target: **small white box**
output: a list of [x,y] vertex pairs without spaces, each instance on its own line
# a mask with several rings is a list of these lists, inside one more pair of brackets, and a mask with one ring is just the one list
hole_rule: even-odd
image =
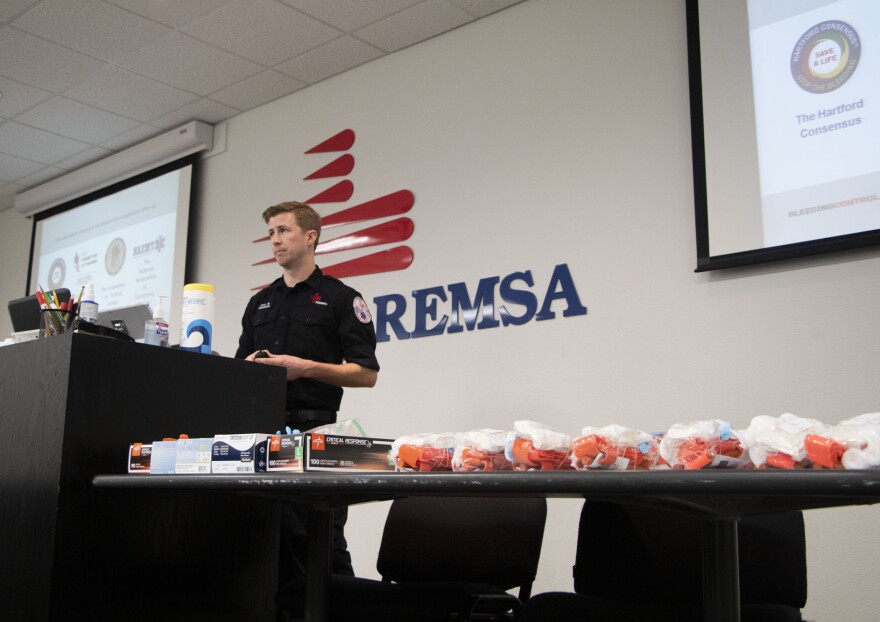
[[303,451],[302,447],[303,439],[303,434],[299,434],[273,435],[269,438],[268,445],[268,460],[267,471],[296,472],[303,472]]
[[35,329],[33,330],[16,332],[12,333],[12,338],[15,343],[20,343],[35,340],[39,338],[40,329]]
[[152,445],[136,442],[129,445],[128,460],[128,468],[127,472],[130,474],[150,474]]
[[235,474],[265,471],[267,462],[267,434],[252,433],[254,434],[228,434],[215,435],[213,439],[211,462],[212,472],[216,474]]
[[154,441],[151,447],[150,474],[173,474],[175,470],[176,454],[178,441],[175,439],[162,441]]
[[178,440],[175,463],[175,474],[210,474],[212,467],[212,450],[213,438],[189,438]]

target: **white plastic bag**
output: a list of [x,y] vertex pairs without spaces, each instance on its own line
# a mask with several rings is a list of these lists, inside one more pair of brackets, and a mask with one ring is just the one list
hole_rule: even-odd
[[452,462],[453,471],[471,472],[476,471],[492,471],[511,470],[514,466],[507,458],[505,454],[505,447],[510,433],[506,431],[490,429],[481,429],[455,434],[455,447]]
[[394,463],[397,470],[426,472],[433,471],[450,471],[455,442],[454,433],[427,433],[403,436],[393,441],[390,453],[390,458]]
[[743,441],[742,434],[733,429],[729,422],[715,419],[676,424],[671,426],[664,435],[660,443],[660,455],[673,469],[730,468],[745,468],[749,466],[747,444]]

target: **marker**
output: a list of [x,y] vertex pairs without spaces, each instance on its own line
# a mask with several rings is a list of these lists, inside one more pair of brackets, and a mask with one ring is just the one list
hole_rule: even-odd
[[67,300],[66,306],[67,315],[66,320],[66,329],[69,330],[72,328],[75,319],[74,306],[74,301],[72,297]]
[[66,325],[65,319],[59,312],[62,308],[58,301],[57,293],[53,290],[52,296],[45,292],[40,284],[38,286],[39,290],[35,293],[42,310],[55,311],[45,314],[47,318],[47,336],[60,334],[64,329]]
[[[85,290],[85,286],[82,286],[81,290],[78,296],[74,305],[72,305],[71,309],[74,313],[71,313],[71,325],[75,319],[79,318],[80,304]],[[72,297],[71,300],[72,303]]]
[[50,310],[50,308],[46,301],[46,294],[41,290],[34,293],[37,299],[41,310],[41,315],[44,319],[45,323],[44,329],[46,338],[58,334],[59,329],[56,325],[56,319],[54,318],[52,313],[45,313]]
[[41,285],[38,285],[39,293],[41,293],[44,300],[48,308],[52,308],[53,300],[49,294],[43,289]]

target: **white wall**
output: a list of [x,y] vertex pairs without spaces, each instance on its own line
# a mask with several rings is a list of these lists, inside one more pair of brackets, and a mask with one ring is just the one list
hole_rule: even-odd
[[[343,205],[319,206],[324,214],[404,188],[414,191],[414,264],[407,270],[347,280],[368,298],[465,281],[472,296],[480,279],[531,269],[541,299],[554,265],[567,263],[588,315],[563,319],[558,301],[555,320],[379,344],[381,371],[376,389],[346,391],[342,416],[357,417],[374,436],[490,427],[509,428],[515,419],[535,419],[576,435],[582,426],[615,423],[655,430],[698,418],[723,418],[745,427],[753,415],[791,412],[832,422],[880,407],[876,389],[880,252],[872,250],[713,274],[694,274],[695,256],[684,9],[683,2],[572,0],[533,0],[316,85],[228,122],[225,151],[204,161],[200,196],[202,207],[194,279],[217,286],[216,348],[232,356],[249,290],[276,277],[277,267],[250,267],[268,255],[266,246],[251,244],[266,231],[258,214],[270,203],[313,196],[333,182],[302,180],[336,155],[303,155],[305,150],[343,129],[355,130],[354,197]],[[880,606],[874,562],[880,548],[877,507],[806,512],[810,579],[807,618],[842,622],[872,619]],[[553,500],[536,591],[570,589],[579,502]],[[353,507],[348,532],[357,572],[375,577],[374,559],[386,505]],[[6,273],[26,270],[26,247],[16,238],[27,226],[6,227],[20,217],[1,213],[4,271],[1,294],[11,297]],[[361,254],[319,258],[322,266]],[[325,239],[359,228],[326,231]],[[412,298],[405,322],[412,330]],[[7,239],[20,251],[6,251]]]
[[[27,274],[32,226],[32,220],[21,215],[13,209],[0,212],[0,298],[5,301],[25,296],[27,292]],[[5,308],[0,310],[0,342],[11,335],[12,329],[11,320]]]

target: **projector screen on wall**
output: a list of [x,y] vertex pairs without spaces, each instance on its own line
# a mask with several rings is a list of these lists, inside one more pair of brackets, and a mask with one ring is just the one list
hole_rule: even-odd
[[165,303],[166,313],[179,308],[186,276],[187,237],[190,212],[191,188],[196,157],[190,156],[35,215],[27,293],[33,293],[39,287],[48,290],[67,288],[76,298],[86,284],[94,284],[96,301],[102,312],[142,304],[155,305],[158,296],[170,297]]
[[869,0],[688,0],[687,5],[697,243],[697,272],[880,243],[880,67],[880,3]]

